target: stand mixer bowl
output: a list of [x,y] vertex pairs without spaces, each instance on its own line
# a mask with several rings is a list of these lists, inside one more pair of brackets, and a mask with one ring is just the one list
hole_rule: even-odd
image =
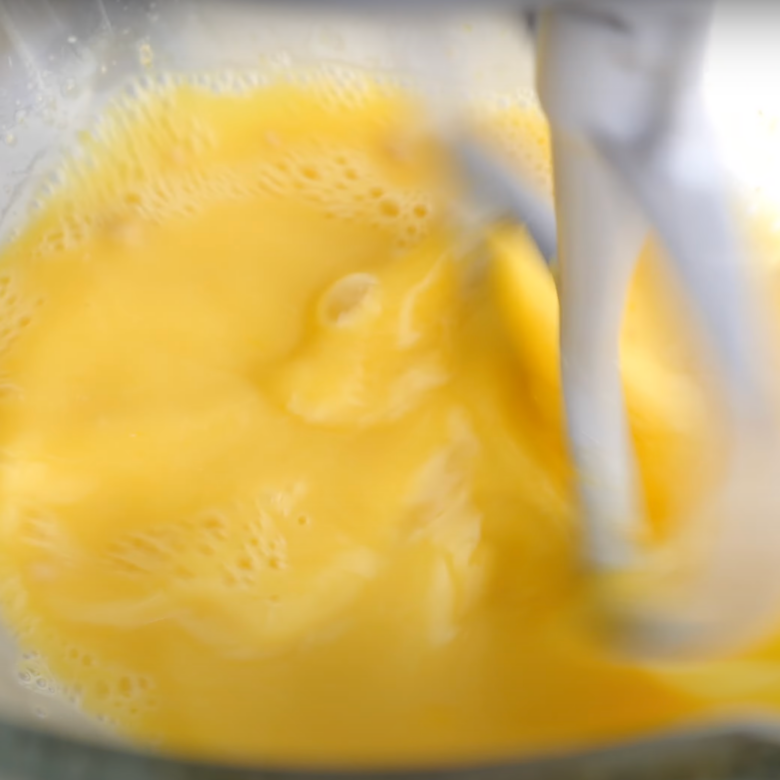
[[[12,238],[60,157],[112,96],[166,70],[193,75],[227,69],[273,73],[297,64],[362,69],[403,79],[415,78],[414,47],[407,44],[415,19],[378,20],[341,12],[316,12],[310,5],[299,15],[282,6],[253,0],[145,0],[131,3],[120,0],[5,0],[0,3],[0,241]],[[0,637],[0,780],[90,779],[208,780],[212,778],[331,777],[350,774],[277,767],[222,767],[140,754],[69,705],[21,683],[17,675],[17,652],[9,637]],[[722,780],[780,775],[780,724],[760,717],[695,730],[651,737],[640,743],[483,766],[429,768],[359,773],[378,777],[527,778],[550,780],[668,778]],[[780,117],[780,106],[771,105],[780,65],[772,44],[780,30],[780,13],[769,4],[734,3],[721,9],[715,31],[708,83],[718,125],[723,131],[728,156],[746,189],[780,201],[780,138],[762,143],[751,135],[757,111]],[[533,60],[531,43],[515,13],[476,5],[464,8],[453,27],[459,68],[470,97],[518,96],[532,101]]]

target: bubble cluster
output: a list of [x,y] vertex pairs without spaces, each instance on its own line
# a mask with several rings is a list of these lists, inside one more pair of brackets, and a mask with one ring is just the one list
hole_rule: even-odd
[[330,66],[313,73],[297,73],[296,78],[299,83],[304,83],[312,89],[319,103],[332,110],[340,112],[345,110],[361,108],[377,94],[377,89],[384,87],[386,91],[390,83],[383,83],[381,79],[355,69]]
[[[97,624],[106,619],[110,627],[134,628],[139,625],[139,607],[144,623],[164,615],[186,633],[235,656],[272,653],[310,635],[332,614],[340,609],[375,575],[377,565],[373,552],[353,542],[347,534],[334,538],[302,504],[307,489],[302,483],[263,488],[185,520],[150,527],[142,533],[122,533],[82,566],[99,568],[102,577],[112,576],[141,595],[128,604],[128,611],[105,610],[98,594],[96,611],[85,605],[89,619]],[[156,593],[162,598],[145,611],[148,600],[143,594]],[[320,562],[310,562],[313,551]],[[105,712],[102,704],[91,709]],[[71,680],[77,669],[65,677]]]
[[[16,681],[33,695],[57,699],[77,708],[100,713],[117,722],[128,723],[155,709],[159,703],[156,697],[156,685],[151,677],[119,666],[102,658],[92,650],[63,639],[44,621],[30,614],[28,606],[29,599],[26,587],[17,574],[2,577],[0,592],[0,604],[16,642],[23,648],[15,668]],[[45,648],[45,655],[37,648]],[[42,705],[37,708],[43,710],[45,717],[45,709]]]
[[328,218],[366,223],[391,232],[400,248],[410,247],[424,238],[435,215],[434,198],[425,186],[392,184],[360,140],[350,148],[323,138],[279,142],[271,124],[265,132],[258,132],[258,153],[231,164],[200,164],[204,157],[225,141],[222,132],[203,110],[176,110],[185,99],[183,90],[194,88],[217,94],[249,94],[257,96],[270,85],[288,81],[301,89],[299,97],[303,104],[342,114],[361,108],[384,92],[374,77],[346,69],[330,68],[318,71],[286,70],[270,78],[255,72],[227,72],[186,77],[164,74],[144,77],[129,84],[73,152],[42,186],[34,205],[39,212],[48,208],[49,225],[32,253],[39,258],[77,250],[98,231],[117,222],[117,213],[160,225],[174,219],[192,219],[215,204],[264,197],[296,199],[322,210]]
[[475,113],[476,124],[487,138],[497,144],[506,157],[527,175],[533,177],[538,185],[546,192],[552,192],[551,150],[549,130],[543,115],[537,106],[528,104],[521,99],[517,101],[505,100],[488,107],[480,106]]
[[84,675],[83,682],[76,687],[76,703],[91,703],[93,708],[111,720],[127,724],[156,709],[159,705],[155,692],[154,680],[147,676],[126,671],[111,664],[102,664],[97,667],[97,674],[93,673],[92,668]]
[[[228,168],[203,170],[187,169],[168,176],[139,181],[122,194],[118,211],[135,215],[147,223],[161,225],[177,219],[192,219],[215,204],[246,201],[260,196],[293,199],[321,209],[327,217],[350,222],[366,223],[392,231],[401,247],[408,247],[422,240],[428,233],[434,214],[433,198],[417,189],[393,189],[382,183],[381,176],[372,169],[365,156],[355,151],[330,152],[317,150],[301,153],[289,152],[277,160],[246,163],[238,170]],[[55,226],[44,234],[34,253],[36,257],[44,257],[55,253],[75,250],[93,236],[96,227],[106,226],[107,220],[99,221],[88,215],[73,211],[64,214]]]
[[404,187],[390,184],[366,152],[356,149],[343,148],[314,147],[282,153],[276,160],[259,163],[255,170],[256,181],[261,191],[278,197],[295,198],[321,208],[328,217],[349,222],[365,223],[387,230],[396,236],[399,246],[409,246],[422,240],[429,232],[435,213],[433,195],[416,187]]
[[[116,98],[91,130],[83,134],[80,144],[43,183],[34,202],[35,211],[47,213],[49,227],[41,236],[32,253],[34,258],[45,258],[58,253],[77,250],[101,231],[114,226],[118,215],[126,215],[134,210],[154,215],[154,207],[176,199],[175,182],[177,168],[213,149],[217,142],[213,129],[205,118],[167,109],[174,105],[183,79],[164,76],[134,81]],[[154,185],[161,189],[163,197],[155,199]],[[165,186],[169,176],[175,180],[172,189]],[[143,190],[146,200],[142,203],[138,192]],[[195,212],[188,210],[186,214],[191,217]]]
[[[260,84],[275,84],[282,83],[304,88],[318,106],[330,112],[340,114],[346,111],[363,108],[379,95],[393,94],[398,91],[399,80],[385,74],[371,73],[352,67],[329,63],[325,63],[314,67],[296,66],[285,57],[275,61],[269,61],[261,71],[230,74],[230,84],[233,92],[248,91]],[[208,84],[216,86],[219,93],[227,91],[223,85],[226,73],[208,74],[203,77]]]
[[26,652],[17,666],[16,675],[18,681],[21,686],[39,695],[56,696],[60,695],[60,687],[54,679],[54,676],[46,663],[37,652]]
[[178,581],[183,587],[203,585],[232,588],[248,588],[257,585],[259,575],[271,571],[281,571],[289,565],[287,534],[304,532],[311,524],[311,518],[297,508],[303,489],[298,485],[285,489],[269,489],[262,491],[255,497],[237,501],[224,509],[214,509],[177,523],[160,524],[141,532],[125,534],[109,543],[103,555],[104,563],[119,575],[133,577],[156,575]]
[[90,705],[108,719],[127,723],[157,708],[156,685],[151,677],[124,669],[114,664],[101,661],[93,653],[73,644],[59,642],[57,637],[48,635],[47,642],[63,674],[58,676],[67,678],[68,684],[60,683],[45,658],[36,651],[24,651],[16,667],[16,677],[19,684],[34,694],[60,699],[77,708]]
[[289,567],[288,541],[285,528],[281,527],[280,521],[289,520],[292,507],[288,504],[289,496],[283,493],[271,492],[254,499],[251,503],[244,506],[239,519],[240,532],[245,542],[242,549],[226,559],[224,566],[225,584],[250,587],[256,584],[261,573],[268,571],[281,571]]
[[43,258],[55,254],[75,250],[88,240],[93,235],[94,219],[89,215],[70,210],[57,220],[57,224],[44,233],[33,252],[34,258]]

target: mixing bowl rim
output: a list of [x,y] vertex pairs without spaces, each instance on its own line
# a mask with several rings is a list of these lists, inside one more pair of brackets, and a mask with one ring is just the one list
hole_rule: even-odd
[[716,720],[694,726],[660,730],[638,738],[589,748],[515,756],[507,755],[491,760],[465,760],[460,762],[378,766],[354,764],[346,765],[302,763],[285,765],[272,762],[255,765],[240,762],[221,764],[213,760],[199,760],[99,743],[0,720],[0,777],[5,772],[25,780],[48,780],[55,777],[69,777],[87,780],[107,777],[106,772],[122,767],[122,777],[171,780],[259,780],[307,780],[311,778],[371,778],[375,780],[472,780],[476,778],[527,780],[565,777],[561,772],[588,772],[587,777],[594,768],[615,765],[624,767],[645,766],[654,759],[699,751],[704,758],[717,749],[736,749],[759,745],[780,751],[780,719],[767,713],[755,712],[742,717]]

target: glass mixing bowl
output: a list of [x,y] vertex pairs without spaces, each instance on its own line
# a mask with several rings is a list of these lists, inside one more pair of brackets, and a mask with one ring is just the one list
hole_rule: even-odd
[[[399,78],[416,78],[414,35],[419,44],[420,17],[371,18],[350,12],[326,9],[326,0],[300,8],[247,0],[0,0],[0,240],[7,241],[32,206],[32,199],[53,182],[49,178],[58,159],[111,96],[167,70],[194,74],[229,69],[269,73],[296,64],[359,68]],[[0,637],[0,780],[93,780],[252,778],[346,776],[354,772],[315,772],[282,767],[218,767],[137,753],[65,703],[23,683],[16,675],[17,652],[8,638]],[[742,780],[780,776],[780,723],[756,716],[693,731],[651,736],[640,743],[492,765],[383,772],[358,772],[372,777],[533,778],[539,780],[636,780],[643,778]],[[780,113],[780,54],[774,44],[780,33],[780,4],[738,0],[719,9],[707,71],[708,93],[729,160],[745,192],[780,204],[780,138],[775,131]],[[513,95],[533,100],[532,45],[518,16],[506,9],[477,3],[459,5],[458,17],[432,21],[448,25],[454,37],[450,53],[462,77],[462,89],[471,97]]]

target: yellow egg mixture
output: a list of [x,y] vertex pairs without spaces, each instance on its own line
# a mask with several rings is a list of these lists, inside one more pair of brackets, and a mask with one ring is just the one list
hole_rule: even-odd
[[[450,215],[457,188],[440,149],[420,129],[415,109],[403,95],[362,82],[346,90],[324,79],[306,86],[278,83],[227,94],[186,83],[170,83],[114,105],[63,171],[60,183],[3,255],[0,270],[0,578],[5,619],[27,651],[22,677],[56,680],[61,692],[142,744],[235,760],[396,763],[490,757],[605,742],[720,711],[726,704],[780,703],[780,672],[770,646],[727,667],[643,668],[613,657],[588,635],[578,617],[577,515],[561,426],[554,283],[519,230],[493,235],[491,256],[468,250]],[[627,393],[652,521],[661,535],[692,503],[715,472],[705,400],[649,254],[632,293],[624,346]],[[482,112],[482,129],[547,175],[547,141],[538,112],[517,107]]]

